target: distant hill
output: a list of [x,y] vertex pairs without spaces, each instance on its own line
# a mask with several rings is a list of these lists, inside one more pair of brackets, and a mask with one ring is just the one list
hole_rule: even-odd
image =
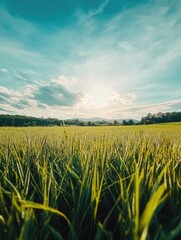
[[[121,124],[122,124],[124,120],[128,121],[129,120],[131,119],[112,119],[111,119],[96,117],[92,117],[94,118],[78,118],[78,120],[85,122],[90,122],[88,121],[95,122],[99,122],[104,121],[110,123],[114,123],[115,120]],[[135,119],[132,119],[130,120],[132,120],[136,123],[140,122],[139,121]]]

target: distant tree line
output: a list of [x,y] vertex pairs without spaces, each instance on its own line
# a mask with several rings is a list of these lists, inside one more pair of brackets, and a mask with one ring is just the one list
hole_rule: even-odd
[[46,118],[48,119],[42,118],[38,118],[25,116],[17,115],[0,115],[0,126],[12,126],[16,127],[29,126],[51,126],[53,125],[60,126],[61,124],[60,120],[53,118]]
[[136,125],[138,123],[133,122],[135,121],[131,119],[129,120],[123,120],[123,125]]
[[142,117],[141,122],[140,120],[140,124],[150,124],[159,123],[176,122],[181,122],[181,112],[168,112],[164,113],[160,112],[156,114],[154,114],[148,113],[146,117]]
[[116,120],[115,120],[112,122],[108,122],[104,120],[100,121],[93,121],[95,122],[89,121],[82,121],[78,119],[73,119],[61,120],[54,118],[38,118],[26,116],[16,115],[0,115],[0,126],[12,126],[17,127],[36,126],[69,126],[73,125],[76,126],[103,126],[120,125],[120,123]]
[[0,126],[12,126],[17,127],[36,126],[72,126],[70,125],[77,126],[111,126],[128,125],[132,125],[136,123],[132,120],[124,120],[122,123],[116,120],[110,121],[103,120],[99,121],[84,121],[77,119],[73,119],[61,120],[54,118],[38,118],[26,116],[16,115],[6,115],[2,114],[1,116],[0,114]]
[[114,126],[123,125],[127,126],[128,125],[149,124],[159,123],[174,122],[181,122],[181,112],[162,113],[160,112],[156,114],[154,114],[148,113],[146,117],[142,117],[140,122],[136,122],[132,119],[128,120],[123,120],[122,124],[119,121],[115,120],[111,122],[109,120],[109,122],[104,120],[100,121],[82,121],[78,119],[73,119],[61,120],[54,118],[38,118],[26,116],[16,115],[0,115],[0,126],[12,126],[16,127],[29,126],[72,126],[70,125],[79,126]]

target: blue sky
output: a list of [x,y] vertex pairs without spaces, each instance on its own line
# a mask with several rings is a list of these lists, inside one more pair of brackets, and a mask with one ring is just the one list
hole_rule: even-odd
[[75,0],[49,0],[17,0],[0,0],[0,113],[18,114],[41,117],[75,118],[80,117],[127,118],[134,118],[138,119],[150,112],[152,113],[172,111],[181,111],[181,1],[176,0]]

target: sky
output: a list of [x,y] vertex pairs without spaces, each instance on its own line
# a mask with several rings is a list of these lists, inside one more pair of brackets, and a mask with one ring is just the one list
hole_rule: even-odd
[[83,118],[100,117],[110,119],[126,119],[130,118],[139,119],[149,113],[181,111],[181,0],[69,0],[0,0],[0,114],[14,114],[41,117],[53,117],[62,119],[73,118]]

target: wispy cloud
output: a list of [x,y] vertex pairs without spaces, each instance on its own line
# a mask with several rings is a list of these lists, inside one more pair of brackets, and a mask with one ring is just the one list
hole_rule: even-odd
[[138,104],[134,106],[129,106],[125,108],[126,107],[120,107],[116,109],[110,110],[110,115],[113,116],[118,117],[120,116],[120,112],[122,112],[122,117],[125,118],[134,118],[139,119],[144,116],[145,116],[149,113],[153,113],[152,114],[160,112],[167,112],[180,111],[181,109],[181,99],[179,100],[174,100],[162,102],[155,104],[146,105]]
[[118,92],[113,92],[113,94],[110,98],[110,104],[114,106],[115,105],[121,104],[124,105],[129,105],[133,104],[134,100],[136,99],[136,95],[133,93],[127,93],[122,95],[122,96],[117,93]]
[[52,83],[56,85],[62,85],[68,88],[73,85],[77,82],[77,79],[75,77],[71,76],[70,78],[66,77],[63,75],[62,76],[58,76],[58,78],[56,79],[52,79]]
[[0,72],[7,73],[9,71],[5,68],[0,68]]
[[76,18],[77,17],[79,22],[81,23],[82,21],[86,22],[85,21],[87,22],[94,17],[98,15],[103,13],[105,8],[108,4],[110,1],[111,0],[106,0],[96,9],[92,9],[89,11],[85,13],[84,12],[81,8],[78,8],[75,13]]

